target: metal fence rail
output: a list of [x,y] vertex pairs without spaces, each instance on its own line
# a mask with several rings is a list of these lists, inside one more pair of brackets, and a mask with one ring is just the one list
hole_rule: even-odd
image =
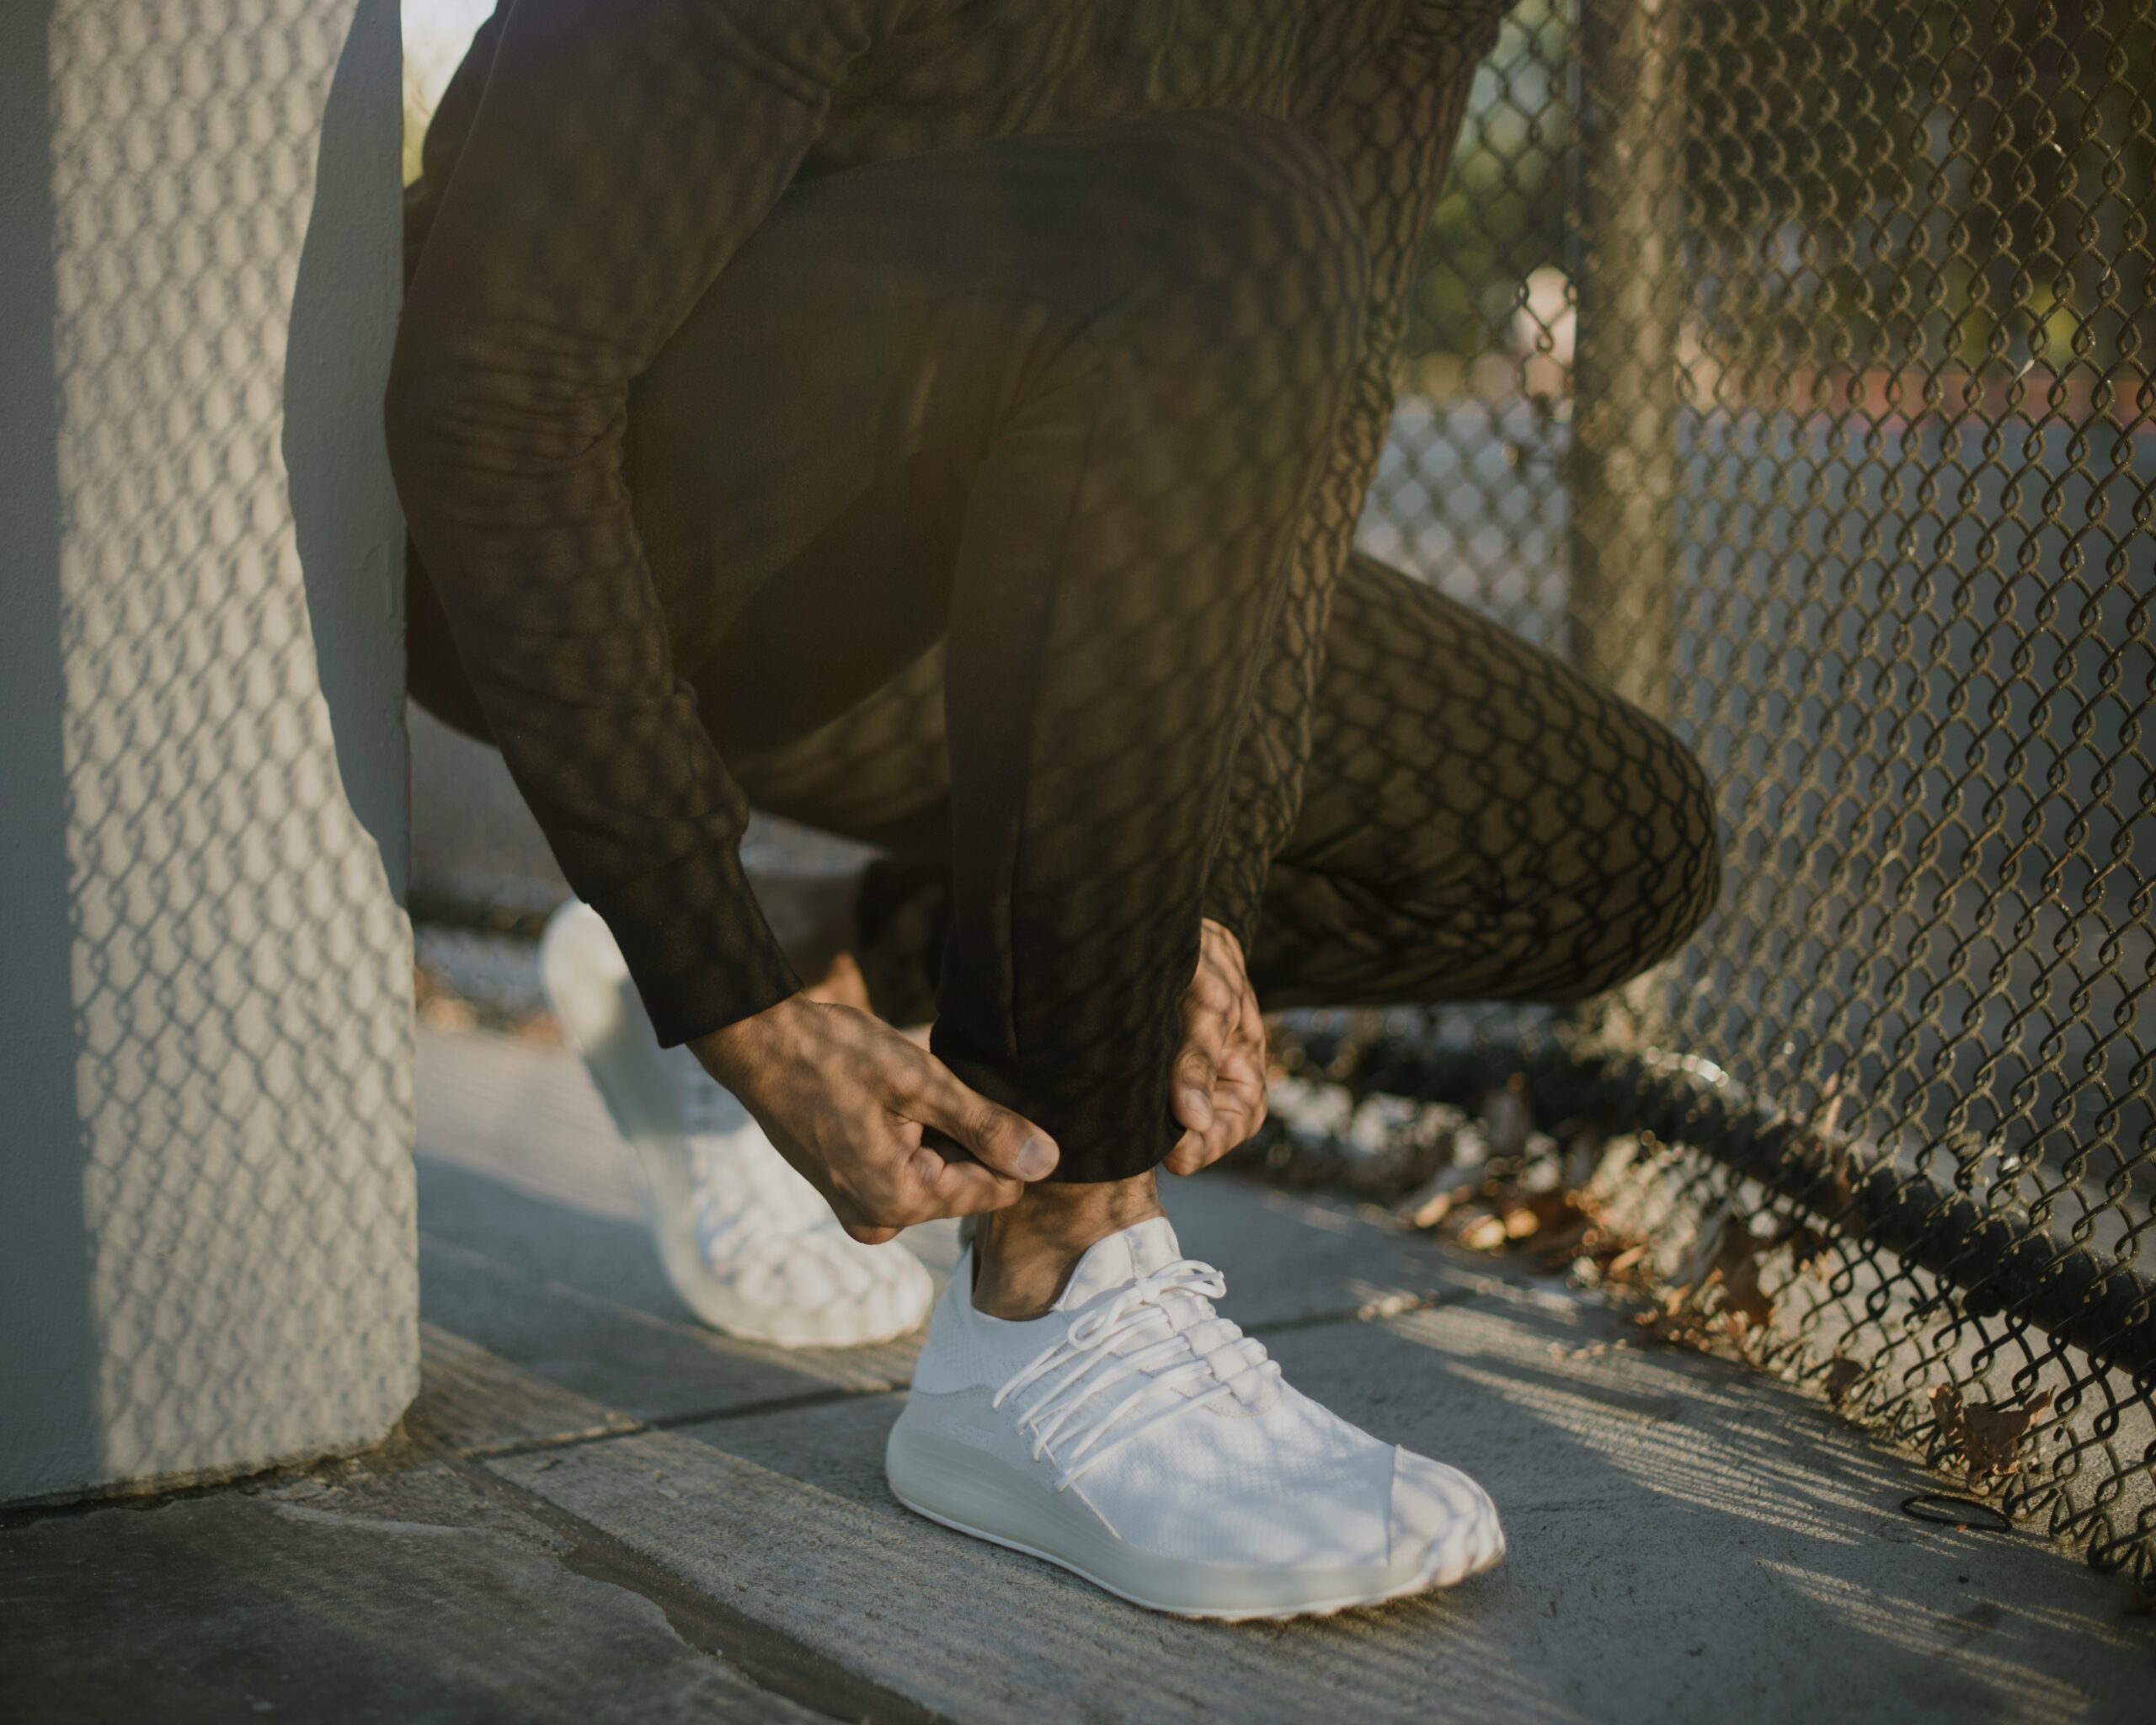
[[1433,579],[1532,634],[1558,640],[1690,741],[1717,782],[1729,868],[1720,911],[1679,959],[1586,1017],[1390,1019],[1360,1081],[1466,1097],[1509,1063],[1534,1072],[1540,1105],[1643,1134],[1664,1196],[1799,1215],[1829,1235],[1825,1279],[1792,1281],[1757,1357],[1802,1372],[1862,1368],[1844,1406],[1947,1455],[1931,1391],[1951,1383],[1967,1402],[2054,1400],[2003,1506],[2156,1581],[2155,1305],[2136,1261],[2156,1195],[2150,1031],[2156,788],[2150,742],[2156,601],[2156,314],[2149,225],[2156,162],[2156,6],[1805,0],[1529,0],[1499,43],[1429,253],[1420,358],[1367,527]]

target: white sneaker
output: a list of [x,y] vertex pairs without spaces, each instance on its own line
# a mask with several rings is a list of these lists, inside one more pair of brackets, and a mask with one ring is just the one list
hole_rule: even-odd
[[677,1293],[704,1323],[738,1338],[783,1346],[857,1346],[888,1340],[916,1329],[933,1301],[933,1283],[923,1265],[901,1246],[866,1247],[846,1235],[819,1193],[785,1162],[740,1103],[710,1077],[686,1049],[662,1049],[611,932],[595,911],[573,900],[552,915],[542,941],[541,967],[547,993],[567,1040],[579,1053],[619,1132],[635,1152],[663,1268]]
[[1506,1546],[1492,1499],[1464,1472],[1372,1438],[1285,1384],[1262,1345],[1213,1310],[1225,1280],[1212,1267],[1182,1257],[1171,1224],[1155,1218],[1106,1238],[1087,1251],[1050,1314],[1023,1323],[997,1320],[974,1308],[970,1252],[937,1307],[907,1404],[886,1443],[887,1478],[901,1503],[942,1524],[1058,1563],[1127,1601],[1193,1618],[1242,1619],[1320,1615],[1450,1585],[1497,1563]]

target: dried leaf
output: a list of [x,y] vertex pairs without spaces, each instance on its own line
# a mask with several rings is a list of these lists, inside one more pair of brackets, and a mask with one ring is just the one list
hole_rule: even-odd
[[[1726,1226],[1716,1254],[1713,1274],[1720,1279],[1722,1311],[1741,1319],[1747,1327],[1764,1327],[1771,1323],[1775,1306],[1760,1287],[1758,1254],[1761,1243],[1744,1220],[1732,1217]],[[1742,1330],[1735,1332],[1742,1340]]]
[[1962,1410],[1971,1484],[1987,1476],[2009,1476],[2020,1471],[2020,1445],[2052,1403],[2052,1393],[2046,1390],[2020,1407],[1991,1403],[1969,1404]]
[[1759,1269],[1748,1268],[1748,1281],[1739,1285],[1722,1285],[1722,1313],[1742,1325],[1736,1332],[1738,1340],[1744,1339],[1744,1331],[1762,1331],[1774,1322],[1774,1304],[1759,1288]]
[[1670,1295],[1661,1307],[1638,1315],[1634,1321],[1650,1335],[1676,1345],[1705,1349],[1713,1338],[1705,1318],[1695,1309],[1685,1304],[1683,1294]]
[[1824,1233],[1805,1224],[1793,1222],[1772,1242],[1777,1247],[1786,1247],[1791,1251],[1793,1268],[1800,1274],[1808,1273],[1822,1264],[1830,1252],[1831,1241]]
[[1844,1098],[1839,1089],[1841,1075],[1838,1071],[1829,1076],[1822,1088],[1826,1106],[1812,1130],[1819,1138],[1831,1144],[1838,1135],[1838,1119]]
[[1553,1270],[1561,1269],[1581,1254],[1591,1231],[1591,1226],[1585,1217],[1576,1217],[1561,1226],[1542,1231],[1534,1241],[1537,1256],[1545,1266]]
[[1396,1214],[1411,1226],[1425,1229],[1437,1226],[1456,1205],[1470,1198],[1485,1182],[1480,1167],[1454,1167],[1441,1170],[1402,1202]]
[[1856,1362],[1838,1356],[1829,1362],[1822,1373],[1822,1387],[1831,1406],[1840,1407],[1854,1385],[1865,1374],[1865,1368]]
[[1558,1188],[1529,1195],[1523,1200],[1528,1208],[1533,1210],[1546,1230],[1588,1219],[1588,1213],[1577,1193],[1570,1189]]
[[[1822,1105],[1803,1128],[1803,1135],[1825,1164],[1838,1210],[1846,1211],[1854,1196],[1848,1139],[1838,1125],[1845,1097],[1840,1088],[1841,1074],[1830,1075],[1821,1088]],[[1842,1224],[1844,1231],[1859,1231],[1850,1219],[1844,1216]]]
[[2052,1403],[2052,1393],[2046,1390],[2019,1407],[1999,1403],[1966,1404],[1955,1386],[1944,1385],[1934,1386],[1929,1395],[1940,1434],[1953,1446],[1962,1450],[1967,1464],[1970,1485],[1992,1476],[2008,1477],[2020,1470],[2019,1446]]
[[1763,1243],[1743,1219],[1732,1215],[1726,1218],[1716,1239],[1711,1261],[1711,1269],[1721,1274],[1726,1279],[1756,1270],[1757,1257]]
[[1497,1194],[1508,1237],[1516,1241],[1582,1219],[1571,1194],[1558,1190],[1525,1194],[1513,1188]]
[[1933,1386],[1929,1396],[1940,1435],[1953,1447],[1962,1448],[1966,1443],[1966,1427],[1962,1399],[1957,1388],[1951,1384]]

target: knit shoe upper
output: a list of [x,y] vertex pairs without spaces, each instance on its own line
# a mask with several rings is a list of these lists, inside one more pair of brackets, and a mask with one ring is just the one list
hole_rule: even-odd
[[1498,1561],[1504,1547],[1493,1504],[1465,1473],[1374,1439],[1288,1385],[1262,1346],[1214,1310],[1225,1284],[1217,1269],[1182,1256],[1171,1225],[1155,1218],[1102,1240],[1085,1254],[1050,1313],[1024,1323],[995,1320],[973,1307],[969,1257],[938,1306],[888,1459],[899,1497],[937,1519],[1050,1557],[1139,1602],[1198,1616],[1251,1616],[1328,1610],[1455,1582]]

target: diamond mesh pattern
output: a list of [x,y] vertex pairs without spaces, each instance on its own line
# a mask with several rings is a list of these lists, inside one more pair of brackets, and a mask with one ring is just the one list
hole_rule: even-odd
[[[2057,1398],[2007,1502],[2116,1563],[2156,1578],[2156,1509],[2148,1497],[2156,1314],[2135,1262],[2152,1219],[2150,991],[2156,477],[2149,206],[2156,175],[2156,6],[2148,0],[1892,0],[1860,9],[1827,0],[1527,0],[1508,15],[1466,101],[1467,129],[1413,260],[1380,247],[1384,366],[1357,379],[1362,414],[1398,382],[1383,452],[1345,443],[1327,494],[1337,512],[1374,471],[1359,531],[1364,553],[1312,607],[1294,603],[1236,793],[1304,773],[1289,809],[1345,807],[1369,852],[1318,847],[1319,875],[1367,911],[1376,855],[1485,935],[1556,834],[1593,893],[1609,894],[1627,847],[1660,857],[1652,893],[1588,906],[1614,953],[1658,954],[1713,884],[1689,814],[1684,750],[1590,686],[1612,687],[1689,745],[1711,782],[1726,870],[1718,911],[1670,964],[1573,1012],[1400,1009],[1350,1025],[1387,1038],[1389,1082],[1437,1091],[1524,1056],[1636,1127],[1662,1198],[1804,1211],[1833,1241],[1825,1280],[1788,1291],[1761,1359],[1811,1372],[1837,1354],[1865,1368],[1852,1409],[1944,1455],[1928,1391],[1952,1382],[1972,1399]],[[888,836],[941,795],[941,667],[932,655],[827,729],[741,763],[754,800],[864,836]],[[1534,973],[1570,927],[1542,908],[1484,965],[1536,983],[1504,989],[1474,967],[1334,985],[1350,999],[1569,992]],[[1406,136],[1372,126],[1342,158],[1365,216],[1411,195]],[[1173,596],[1084,647],[1093,678],[1151,676],[1150,632],[1177,613]],[[1337,958],[1347,921],[1270,880],[1262,927]],[[1142,950],[1148,907],[1129,903],[1100,930],[1102,953]],[[1476,640],[1427,597],[1431,587],[1523,638]],[[1381,927],[1380,948],[1422,957],[1442,915]],[[1253,419],[1278,410],[1279,366],[1241,379]],[[926,96],[909,150],[958,141]],[[940,918],[898,916],[915,970]],[[1081,1025],[1095,996],[1049,1003]],[[1244,841],[1293,847],[1260,821]]]
[[378,1439],[416,1390],[416,1283],[410,1143],[410,935],[401,910],[403,735],[395,686],[394,506],[370,399],[386,371],[394,303],[395,8],[282,0],[55,5],[49,29],[62,729],[72,994],[97,1455],[69,1456],[52,1489],[211,1471]]

